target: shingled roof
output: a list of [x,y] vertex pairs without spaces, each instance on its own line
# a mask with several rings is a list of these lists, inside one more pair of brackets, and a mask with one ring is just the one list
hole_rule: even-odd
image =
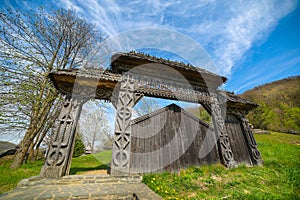
[[203,84],[210,85],[208,86],[216,88],[221,85],[227,81],[226,77],[215,74],[206,70],[205,69],[181,62],[168,60],[145,54],[132,51],[133,52],[126,53],[122,52],[114,54],[111,59],[111,71],[115,73],[120,73],[128,71],[138,66],[145,65],[149,66],[158,64],[167,66],[177,71],[187,79],[192,85]]
[[[76,80],[80,80],[80,83],[87,86],[95,85],[95,80],[98,88],[104,87],[108,90],[113,91],[116,85],[122,78],[122,73],[128,71],[136,66],[144,64],[150,64],[150,65],[146,67],[151,67],[151,63],[157,63],[161,64],[166,65],[175,69],[185,76],[191,84],[193,86],[197,85],[197,82],[201,82],[205,84],[210,80],[215,88],[227,80],[226,78],[207,71],[203,69],[189,65],[179,62],[171,61],[156,57],[134,52],[128,53],[119,53],[115,54],[112,58],[111,68],[105,69],[107,70],[101,69],[89,68],[61,70],[52,72],[49,75],[50,80],[57,89],[64,94],[66,94],[66,91],[72,92],[73,86]],[[257,106],[257,104],[237,96],[232,93],[227,92],[218,90],[218,93],[227,99],[227,104],[233,107],[244,108],[245,110],[249,110]],[[203,80],[202,76],[205,76],[205,80]],[[215,83],[213,82],[218,81]]]
[[223,91],[218,90],[218,93],[224,97],[226,98],[227,102],[226,101],[227,106],[231,107],[232,108],[240,108],[244,110],[250,110],[259,106],[255,103],[246,99],[242,98],[239,96],[234,94],[234,93]]

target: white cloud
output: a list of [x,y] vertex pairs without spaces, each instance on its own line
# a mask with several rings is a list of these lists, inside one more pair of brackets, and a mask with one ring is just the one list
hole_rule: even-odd
[[204,46],[215,62],[218,67],[221,74],[229,76],[236,61],[240,60],[247,51],[255,44],[264,40],[270,33],[281,19],[291,12],[295,8],[297,3],[295,0],[279,1],[275,0],[257,1],[224,1],[206,0],[176,1],[150,0],[146,1],[140,0],[127,1],[121,0],[117,1],[109,0],[88,0],[84,1],[74,0],[61,0],[57,5],[68,8],[73,7],[81,14],[99,26],[101,30],[110,36],[126,31],[138,28],[153,27],[161,27],[174,29],[191,37],[199,43]]
[[[288,74],[291,73],[291,75],[296,74],[297,70],[299,74],[300,58],[299,54],[297,50],[292,50],[290,51],[285,53],[281,55],[275,55],[274,57],[266,59],[253,65],[252,68],[255,69],[255,73],[253,73],[249,74],[242,79],[243,80],[238,80],[239,82],[239,86],[234,92],[236,93],[240,93],[250,86],[256,85],[260,85],[267,82],[274,81],[274,77],[278,80],[281,78],[285,78],[284,74]],[[272,71],[271,69],[270,71],[270,67],[263,67],[265,66],[271,66]]]
[[220,34],[219,45],[218,43],[214,52],[218,65],[222,66],[222,63],[224,63],[223,70],[225,74],[229,74],[233,65],[235,61],[241,59],[244,53],[252,47],[253,44],[266,38],[270,32],[276,25],[280,19],[290,13],[294,7],[293,3],[286,1],[276,5],[272,2],[267,1],[259,2],[250,1],[250,3],[241,4],[233,5],[233,15],[231,19],[225,22],[225,26],[223,30]]
[[78,6],[71,1],[73,0],[60,0],[58,1],[57,2],[58,6],[63,7],[75,9],[77,12],[82,12],[82,9]]

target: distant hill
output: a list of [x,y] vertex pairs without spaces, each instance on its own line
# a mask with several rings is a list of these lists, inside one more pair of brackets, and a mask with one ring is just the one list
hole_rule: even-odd
[[248,116],[249,121],[253,124],[255,128],[258,128],[284,132],[300,134],[300,76],[295,76],[259,86],[245,92],[240,96],[255,102],[260,106],[249,113]]
[[15,153],[16,149],[16,145],[12,143],[5,141],[0,141],[0,158],[6,155],[13,155]]

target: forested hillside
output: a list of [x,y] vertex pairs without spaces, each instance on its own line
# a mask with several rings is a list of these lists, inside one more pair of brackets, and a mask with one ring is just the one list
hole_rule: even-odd
[[259,107],[249,113],[248,116],[249,121],[253,124],[255,128],[267,129],[269,130],[285,132],[294,133],[300,134],[300,76],[296,76],[277,81],[257,87],[251,90],[247,91],[240,96],[255,102],[259,104]]

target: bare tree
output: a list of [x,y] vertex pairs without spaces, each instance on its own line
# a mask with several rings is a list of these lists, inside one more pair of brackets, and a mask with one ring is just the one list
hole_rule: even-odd
[[135,114],[139,117],[152,112],[160,108],[158,101],[156,99],[148,97],[143,97],[139,103],[136,106],[134,110]]
[[57,91],[48,80],[47,76],[52,70],[65,69],[82,66],[85,57],[102,41],[102,35],[96,30],[95,26],[86,21],[85,19],[78,17],[74,10],[66,10],[62,9],[49,13],[41,8],[36,11],[31,11],[22,13],[15,10],[0,11],[0,83],[1,87],[0,94],[1,98],[0,103],[0,130],[2,133],[7,132],[25,132],[24,136],[11,167],[16,168],[21,165],[27,152],[35,146],[39,146],[41,141],[45,135],[51,128],[59,110],[61,99]]
[[85,144],[85,146],[91,146],[91,152],[95,154],[95,147],[97,142],[103,146],[103,144],[107,145],[107,142],[111,141],[112,139],[110,127],[107,118],[108,113],[105,111],[106,105],[105,107],[104,103],[100,103],[100,105],[95,101],[88,101],[83,107],[83,108],[79,123],[80,125],[80,133],[82,134],[82,138]]

